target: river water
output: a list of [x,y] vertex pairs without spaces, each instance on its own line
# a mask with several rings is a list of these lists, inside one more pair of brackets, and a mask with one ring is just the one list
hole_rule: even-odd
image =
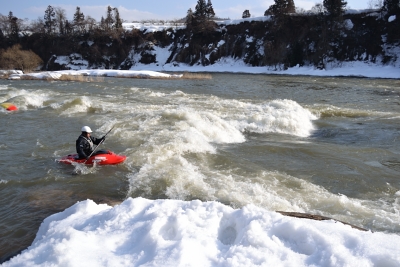
[[[17,112],[0,111],[0,259],[5,259],[30,245],[43,219],[82,200],[91,199],[99,203],[116,204],[129,197],[215,201],[238,208],[251,203],[272,211],[291,211],[323,215],[374,231],[400,234],[400,80],[233,74],[211,74],[212,79],[140,79],[106,78],[102,81],[87,82],[39,81],[16,81],[0,80],[0,102],[12,102],[20,108]],[[114,126],[101,148],[128,156],[122,165],[85,167],[65,165],[57,162],[59,158],[75,151],[75,142],[83,125],[91,126],[94,136],[101,136]]]

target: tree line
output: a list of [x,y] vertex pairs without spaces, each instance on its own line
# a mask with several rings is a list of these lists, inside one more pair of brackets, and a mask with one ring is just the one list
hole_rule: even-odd
[[[315,4],[311,9],[309,13],[314,14],[323,14],[327,15],[332,18],[337,18],[342,17],[346,10],[347,2],[343,0],[323,0],[323,2]],[[264,16],[272,15],[273,16],[279,17],[286,14],[305,13],[305,11],[301,9],[296,8],[293,0],[275,0],[275,3],[268,8],[264,13]],[[373,0],[369,0],[369,7],[379,9],[386,12],[389,15],[393,15],[400,14],[400,0],[377,0],[374,4]],[[251,17],[250,10],[244,10],[241,18],[247,18]]]
[[62,8],[49,5],[45,10],[43,18],[40,17],[29,24],[25,21],[14,16],[12,11],[6,16],[0,14],[0,69],[18,69],[26,71],[30,71],[36,68],[43,63],[40,57],[30,50],[23,50],[20,44],[21,39],[36,34],[49,37],[90,34],[96,31],[102,33],[108,34],[111,32],[119,33],[123,31],[122,22],[118,9],[108,6],[105,17],[102,16],[99,24],[95,19],[90,16],[85,16],[78,5],[71,21],[67,19],[66,11]]
[[[215,17],[215,13],[212,5],[211,0],[206,1],[204,0],[198,0],[198,1],[194,12],[191,8],[187,11],[185,22],[189,30],[200,31],[206,31],[213,28],[213,21]],[[339,21],[345,13],[347,4],[346,0],[323,0],[321,3],[317,3],[310,11],[311,14],[326,15],[327,19]],[[264,16],[270,16],[278,22],[285,15],[297,13],[305,13],[304,10],[300,10],[296,9],[295,4],[293,0],[274,0],[274,4],[269,7],[264,13]],[[394,15],[400,15],[400,0],[376,0],[377,2],[374,6],[387,14],[387,16]],[[251,16],[250,11],[247,9],[242,12],[242,18],[250,18]],[[370,6],[373,6],[373,0],[370,0]]]
[[[83,34],[92,32],[96,30],[108,33],[114,31],[119,32],[123,31],[122,19],[117,8],[108,5],[105,16],[102,16],[99,22],[95,19],[88,15],[84,15],[79,6],[77,7],[72,20],[68,20],[65,9],[49,5],[45,11],[43,18],[40,17],[27,25],[26,21],[14,16],[11,10],[7,16],[0,14],[0,38],[4,37],[8,38],[10,44],[18,41],[18,37],[23,34],[41,33],[50,35],[55,34],[63,35],[66,34]],[[184,20],[187,26],[196,31],[207,30],[211,21],[215,20],[215,14],[211,0],[198,0],[194,12],[190,7]],[[335,18],[340,17],[345,13],[347,2],[343,0],[323,0],[323,3],[317,3],[311,10],[312,13],[322,13]],[[294,0],[275,0],[273,4],[264,13],[265,16],[271,15],[277,18],[283,15],[297,13]],[[389,15],[394,14],[400,14],[400,0],[382,0],[381,9]],[[249,18],[251,15],[249,10],[244,10],[241,18]]]
[[[124,30],[122,24],[123,20],[120,15],[118,9],[108,6],[103,17],[98,21],[91,17],[83,14],[80,8],[77,6],[72,20],[67,19],[66,11],[62,8],[49,5],[46,9],[43,16],[29,23],[15,16],[11,10],[7,16],[0,15],[0,68],[20,68],[21,64],[12,64],[11,55],[17,51],[22,49],[21,46],[12,47],[15,45],[22,44],[21,40],[30,36],[37,35],[39,41],[43,39],[47,40],[61,37],[66,38],[96,34],[102,36],[113,36],[113,38],[120,38],[128,33],[128,30]],[[186,25],[187,36],[191,36],[192,33],[199,38],[201,38],[214,31],[216,27],[216,15],[211,0],[198,0],[194,10],[189,8],[186,15],[182,20]],[[340,21],[346,10],[347,1],[342,0],[324,0],[320,3],[317,3],[310,11],[311,14],[324,15],[320,17],[328,24],[321,23],[328,29],[333,29],[337,26],[330,22]],[[264,12],[264,16],[270,16],[276,26],[275,37],[279,37],[279,33],[280,25],[284,24],[283,18],[296,13],[302,13],[296,8],[293,0],[275,0],[273,4]],[[394,15],[400,15],[400,7],[399,0],[375,0],[381,2],[380,10],[384,11],[387,16]],[[242,17],[245,18],[251,17],[250,10],[244,10]],[[325,37],[333,36],[326,32]],[[5,54],[8,60],[2,60]],[[273,45],[271,49],[276,49],[276,45]],[[8,62],[6,67],[2,62]],[[133,31],[129,30],[129,34],[134,33]],[[19,59],[28,57],[19,56]],[[33,56],[29,58],[37,58]]]

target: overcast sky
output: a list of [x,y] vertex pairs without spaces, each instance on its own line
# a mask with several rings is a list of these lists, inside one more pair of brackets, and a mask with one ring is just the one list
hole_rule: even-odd
[[[190,8],[194,9],[198,0],[113,0],[115,1],[105,0],[90,1],[84,0],[71,0],[67,1],[55,0],[1,0],[0,10],[0,14],[4,15],[8,15],[9,11],[12,11],[14,16],[22,19],[27,18],[31,20],[35,20],[39,17],[43,18],[46,8],[50,5],[54,7],[60,7],[66,10],[68,19],[72,18],[77,6],[79,6],[86,17],[88,15],[99,21],[103,15],[105,17],[107,6],[117,7],[122,18],[127,21],[137,20],[138,21],[149,19],[168,20],[177,19],[185,17],[188,9]],[[217,17],[224,18],[237,19],[241,18],[243,11],[248,9],[252,17],[263,16],[264,12],[270,5],[274,4],[274,0],[211,0]],[[347,0],[347,9],[365,9],[378,0]],[[309,11],[316,3],[322,3],[322,0],[294,0],[295,6]]]

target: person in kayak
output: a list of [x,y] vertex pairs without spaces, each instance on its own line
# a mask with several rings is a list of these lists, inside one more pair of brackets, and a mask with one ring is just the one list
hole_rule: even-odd
[[88,126],[83,126],[81,130],[81,134],[76,141],[76,150],[78,154],[80,159],[84,159],[88,160],[90,155],[93,151],[94,147],[94,145],[98,145],[101,142],[105,140],[105,135],[101,138],[96,138],[91,136],[92,131],[90,127]]

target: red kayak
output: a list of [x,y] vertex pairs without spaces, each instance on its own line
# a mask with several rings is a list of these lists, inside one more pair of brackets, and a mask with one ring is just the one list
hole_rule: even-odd
[[126,156],[124,155],[120,155],[116,154],[111,151],[107,150],[100,150],[96,152],[86,161],[86,159],[79,159],[78,154],[70,154],[61,158],[61,159],[57,161],[63,163],[68,164],[72,164],[73,162],[90,165],[94,163],[95,162],[100,165],[113,165],[122,163],[126,158]]

